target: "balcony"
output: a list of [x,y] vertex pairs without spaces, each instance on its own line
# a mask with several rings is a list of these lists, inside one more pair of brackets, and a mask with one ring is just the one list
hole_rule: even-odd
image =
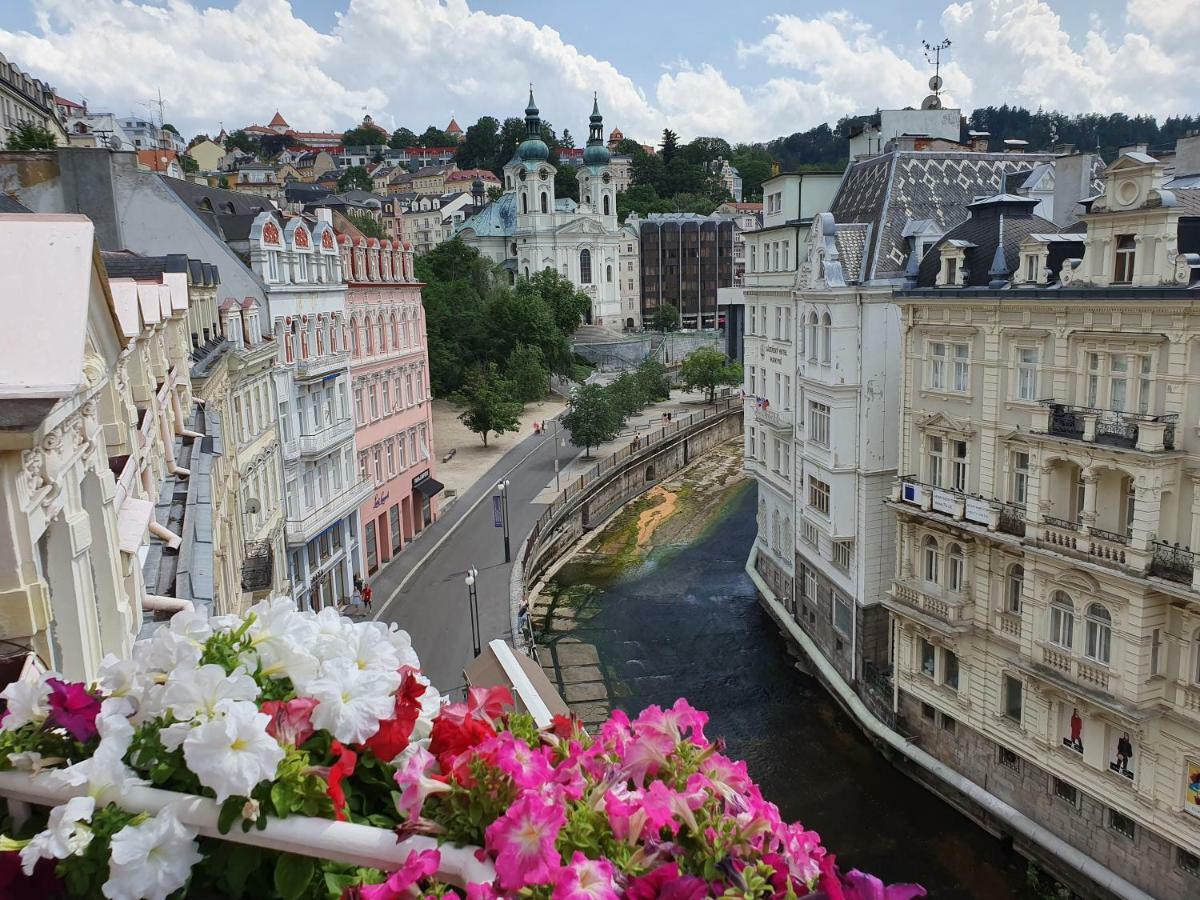
[[932,595],[908,582],[896,580],[889,594],[890,599],[884,600],[884,605],[898,614],[930,626],[944,633],[960,633],[968,630],[972,625],[973,604],[968,601],[960,600],[951,601],[945,598]]
[[248,541],[244,546],[244,556],[241,580],[242,590],[248,592],[266,591],[271,588],[274,566],[273,549],[270,540]]
[[1132,563],[1128,536],[1094,527],[1085,529],[1078,523],[1045,515],[1039,527],[1038,541],[1043,545],[1070,555],[1084,557],[1094,562],[1125,566]]
[[352,483],[322,506],[315,509],[303,510],[298,518],[288,517],[285,525],[288,545],[303,545],[330,526],[357,509],[374,492],[374,483],[367,480]]
[[1149,571],[1151,575],[1191,587],[1195,586],[1198,578],[1197,570],[1200,569],[1200,556],[1188,548],[1176,544],[1172,545],[1164,541],[1160,541],[1152,543],[1152,557]]
[[1152,416],[1142,414],[1067,405],[1051,400],[1043,400],[1044,412],[1041,422],[1034,422],[1033,431],[1055,436],[1105,446],[1149,452],[1174,451],[1178,414]]
[[298,380],[309,380],[322,378],[327,375],[340,373],[346,369],[349,359],[349,352],[344,350],[302,360],[295,361],[295,375]]
[[793,418],[791,409],[786,409],[778,411],[768,407],[766,408],[755,408],[754,413],[756,421],[778,431],[782,431],[791,434],[793,430]]
[[1025,533],[1025,510],[1023,506],[945,488],[936,487],[917,480],[914,475],[897,476],[892,492],[891,502],[915,508],[925,512],[980,526],[991,532],[1000,532],[1022,538]]
[[355,427],[352,418],[345,418],[315,432],[301,432],[298,441],[298,448],[300,456],[318,456],[347,441],[353,439]]
[[1069,650],[1050,645],[1041,645],[1041,662],[1042,666],[1056,673],[1061,677],[1078,685],[1087,690],[1111,693],[1111,682],[1116,679],[1111,674],[1107,666],[1094,661],[1077,657]]

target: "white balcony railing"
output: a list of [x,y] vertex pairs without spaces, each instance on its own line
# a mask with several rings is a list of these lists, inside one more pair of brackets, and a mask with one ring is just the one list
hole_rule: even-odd
[[792,412],[789,408],[778,411],[771,408],[757,408],[754,410],[755,420],[776,430],[791,432],[794,426]]
[[305,544],[328,527],[358,508],[372,493],[375,487],[374,483],[367,479],[349,484],[322,506],[315,509],[303,510],[299,518],[288,517],[285,524],[287,542],[292,545]]
[[295,376],[300,379],[314,379],[345,370],[349,361],[349,355],[348,351],[343,350],[332,353],[327,353],[321,356],[295,361]]
[[355,427],[352,418],[345,418],[317,431],[309,433],[301,433],[298,442],[299,454],[307,456],[319,455],[340,444],[353,439]]

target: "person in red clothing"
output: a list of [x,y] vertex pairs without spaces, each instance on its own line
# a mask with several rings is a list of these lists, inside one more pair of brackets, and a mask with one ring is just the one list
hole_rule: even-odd
[[372,607],[372,589],[369,584],[364,583],[362,590],[363,601],[366,609],[370,611]]

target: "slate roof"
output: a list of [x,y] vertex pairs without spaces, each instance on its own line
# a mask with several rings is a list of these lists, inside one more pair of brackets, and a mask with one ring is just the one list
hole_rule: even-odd
[[[862,223],[872,225],[872,237],[867,249],[864,280],[899,278],[903,276],[909,251],[903,232],[910,220],[931,219],[944,234],[966,218],[966,208],[977,197],[999,193],[1005,175],[1051,159],[1048,154],[976,153],[965,151],[894,151],[851,164],[831,206],[831,211],[838,223]],[[1038,229],[1054,231],[1054,226]]]
[[870,225],[859,223],[835,225],[835,243],[845,282],[860,282],[863,266],[866,259],[866,251],[871,229]]
[[261,211],[274,209],[272,204],[260,197],[220,188],[214,188],[180,179],[171,179],[160,175],[162,182],[196,213],[212,231],[224,240],[241,240],[248,237],[250,223]]
[[1054,223],[1032,213],[1038,199],[1001,194],[970,204],[970,218],[954,227],[923,258],[919,267],[917,280],[920,287],[934,287],[941,264],[940,247],[950,244],[964,249],[964,265],[968,272],[966,287],[988,287],[993,280],[1007,280],[1019,267],[1019,244],[1032,234],[1057,232]]
[[516,193],[506,193],[489,203],[479,212],[472,216],[463,223],[462,229],[471,229],[480,237],[510,236],[516,230],[517,214]]
[[0,213],[28,213],[32,211],[18,201],[6,194],[0,193]]

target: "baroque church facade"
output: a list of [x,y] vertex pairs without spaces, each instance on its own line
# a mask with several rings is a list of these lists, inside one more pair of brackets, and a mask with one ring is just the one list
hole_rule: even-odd
[[457,236],[508,271],[511,282],[549,268],[567,278],[592,301],[587,323],[620,328],[623,323],[619,272],[622,238],[616,207],[617,189],[610,152],[604,142],[602,117],[595,102],[589,124],[589,137],[578,173],[579,201],[555,197],[555,166],[550,163],[550,149],[541,137],[541,119],[531,90],[525,114],[527,136],[504,169],[504,193],[465,223]]

